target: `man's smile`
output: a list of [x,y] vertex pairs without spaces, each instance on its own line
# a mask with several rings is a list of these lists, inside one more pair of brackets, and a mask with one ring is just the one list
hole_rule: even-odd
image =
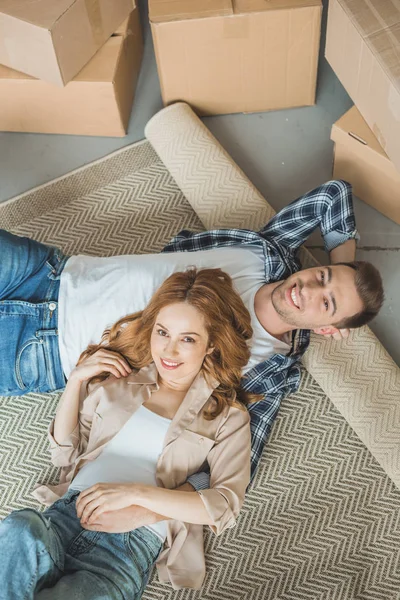
[[299,310],[301,307],[300,291],[296,283],[292,287],[287,289],[285,293],[286,300],[289,305]]

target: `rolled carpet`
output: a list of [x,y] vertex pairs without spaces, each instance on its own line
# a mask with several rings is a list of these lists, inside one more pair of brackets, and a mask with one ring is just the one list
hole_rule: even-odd
[[186,103],[176,103],[160,111],[146,125],[145,134],[148,139],[184,194],[186,198],[199,217],[206,229],[234,227],[238,228],[257,229],[259,225],[267,222],[273,216],[274,211],[211,133]]
[[[336,341],[312,334],[310,347],[303,359],[304,365],[395,484],[400,488],[400,370],[368,327],[353,331],[347,340]],[[236,227],[258,230],[276,213],[271,207],[188,105],[184,103],[178,103],[161,110],[147,124],[145,134],[206,228],[210,229]],[[317,264],[308,251],[302,250],[303,267]]]

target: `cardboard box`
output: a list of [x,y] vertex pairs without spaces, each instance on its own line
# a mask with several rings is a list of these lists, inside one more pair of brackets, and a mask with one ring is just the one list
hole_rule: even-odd
[[201,115],[262,111],[314,104],[315,97],[321,17],[321,0],[207,0],[149,0],[149,13],[163,101],[165,105],[178,101],[186,101]]
[[387,154],[400,171],[400,2],[391,0],[330,0],[329,5],[326,50],[326,57],[335,72]]
[[355,195],[394,221],[400,224],[400,174],[386,154],[371,130],[356,107],[353,107],[332,126],[331,138],[335,143],[333,178],[346,180],[352,184]]
[[138,8],[131,15],[82,70],[66,87],[61,88],[0,65],[0,130],[30,132],[106,136],[124,136],[128,126],[137,78],[140,70],[143,47]]
[[63,86],[74,77],[129,15],[135,5],[131,0],[0,0],[0,63],[9,67],[47,81]]

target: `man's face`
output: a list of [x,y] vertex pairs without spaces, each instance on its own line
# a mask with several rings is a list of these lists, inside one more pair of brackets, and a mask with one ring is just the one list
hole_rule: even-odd
[[332,325],[354,315],[363,310],[363,305],[355,286],[355,272],[352,268],[342,265],[321,267],[302,270],[292,275],[273,290],[271,298],[273,306],[282,319],[296,328],[309,329],[315,329]]

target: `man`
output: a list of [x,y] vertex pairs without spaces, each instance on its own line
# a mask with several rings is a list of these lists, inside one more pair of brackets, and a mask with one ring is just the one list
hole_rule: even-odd
[[[1,261],[0,272],[0,349],[3,360],[0,369],[0,395],[22,394],[32,391],[49,391],[61,388],[83,349],[91,342],[98,342],[104,329],[125,314],[142,309],[158,286],[173,272],[195,265],[199,267],[220,267],[231,275],[235,286],[251,314],[254,334],[250,361],[244,373],[243,384],[246,390],[265,394],[265,399],[250,406],[252,435],[252,475],[256,468],[269,431],[283,397],[297,389],[300,379],[299,360],[308,346],[310,329],[323,335],[346,336],[349,329],[363,325],[376,315],[383,302],[382,282],[378,272],[370,263],[354,262],[356,232],[350,185],[342,181],[331,181],[301,197],[282,210],[258,233],[246,230],[219,230],[194,234],[182,231],[160,254],[103,258],[79,256],[67,258],[58,250],[4,232],[0,238]],[[319,225],[333,266],[301,270],[296,254],[300,246]],[[208,477],[198,473],[190,480],[195,488],[208,487]]]

